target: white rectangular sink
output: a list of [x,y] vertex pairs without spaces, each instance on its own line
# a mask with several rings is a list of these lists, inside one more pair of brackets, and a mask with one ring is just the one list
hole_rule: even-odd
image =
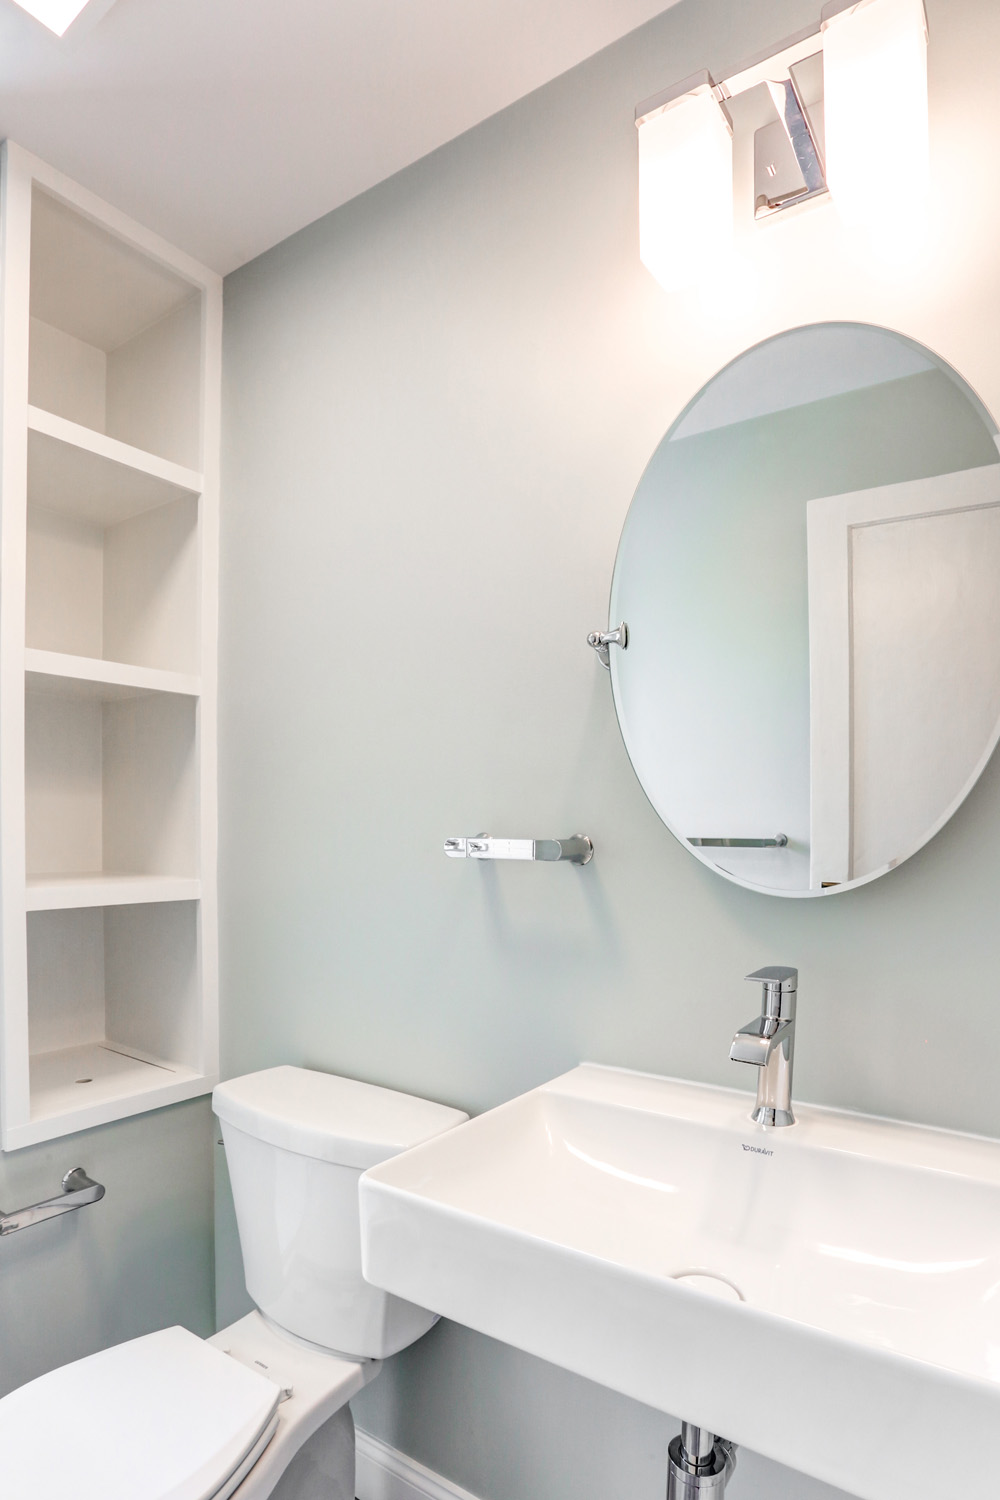
[[940,1500],[944,1477],[957,1480],[965,1464],[989,1486],[1000,1441],[1000,1142],[797,1104],[795,1126],[770,1131],[749,1122],[750,1097],[739,1092],[586,1064],[566,1075],[366,1172],[361,1181],[364,1276],[378,1286],[869,1500]]

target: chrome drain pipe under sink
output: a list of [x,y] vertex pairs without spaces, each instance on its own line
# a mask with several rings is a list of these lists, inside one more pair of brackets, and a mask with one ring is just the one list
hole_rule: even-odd
[[669,1461],[666,1500],[720,1500],[736,1465],[736,1446],[705,1428],[684,1422],[680,1433],[669,1445]]

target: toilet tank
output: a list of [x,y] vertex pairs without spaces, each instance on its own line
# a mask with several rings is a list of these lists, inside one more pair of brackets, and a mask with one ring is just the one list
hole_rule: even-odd
[[264,1314],[294,1335],[351,1358],[385,1358],[419,1338],[436,1320],[437,1315],[369,1285],[362,1279],[358,1184],[362,1171],[468,1119],[464,1112],[405,1094],[313,1070],[283,1065],[228,1081],[214,1089],[213,1106],[221,1121],[249,1295]]

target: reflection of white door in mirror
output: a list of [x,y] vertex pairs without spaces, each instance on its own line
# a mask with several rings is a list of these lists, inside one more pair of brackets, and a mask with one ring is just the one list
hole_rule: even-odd
[[996,743],[1000,716],[1000,507],[1000,466],[993,465],[809,501],[807,507],[810,693],[810,887],[817,889],[867,877],[906,858],[949,818],[979,776]]

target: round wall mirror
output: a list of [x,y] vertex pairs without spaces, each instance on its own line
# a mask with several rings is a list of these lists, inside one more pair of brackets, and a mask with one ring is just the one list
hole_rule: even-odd
[[614,699],[628,754],[651,804],[676,837],[695,855],[738,883],[788,897],[840,891],[881,875],[919,849],[948,819],[979,777],[1000,733],[1000,459],[996,424],[961,376],[928,349],[873,325],[830,323],[788,331],[745,352],[708,383],[664,436],[639,483],[623,528],[611,591],[611,626],[627,623],[627,648],[609,647]]

